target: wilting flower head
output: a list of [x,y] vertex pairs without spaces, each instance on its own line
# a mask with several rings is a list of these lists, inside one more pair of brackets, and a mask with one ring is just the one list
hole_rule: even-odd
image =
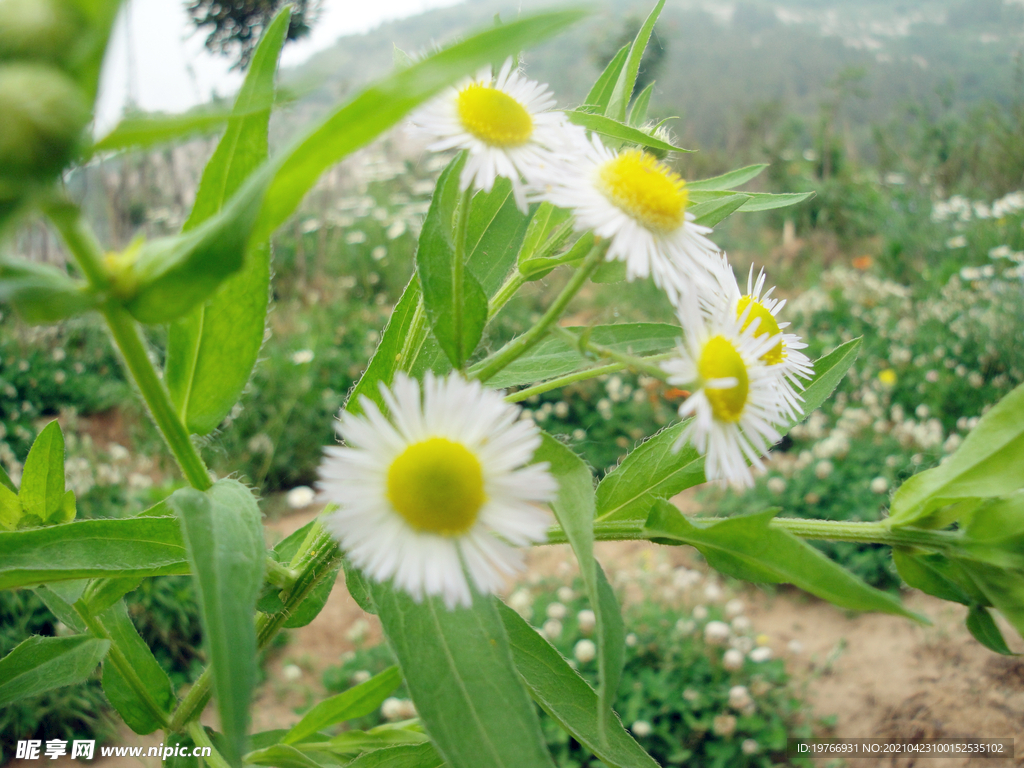
[[552,516],[535,503],[550,501],[558,489],[545,464],[527,465],[541,441],[533,422],[517,421],[519,408],[506,404],[498,393],[454,374],[442,379],[428,372],[422,384],[400,373],[389,391],[382,383],[380,388],[389,414],[387,418],[369,398],[359,400],[365,415],[342,413],[337,429],[346,446],[327,448],[319,471],[321,496],[339,506],[325,521],[350,560],[376,581],[391,580],[418,601],[425,596],[442,596],[449,609],[473,603],[468,575],[478,593],[491,593],[502,586],[504,578],[521,569],[522,555],[515,547],[543,541]]
[[556,205],[574,210],[576,230],[592,230],[596,236],[610,240],[606,259],[626,262],[628,280],[651,277],[677,306],[683,299],[696,300],[696,287],[710,288],[708,272],[718,248],[705,237],[712,229],[693,223],[693,214],[687,211],[689,200],[684,180],[662,161],[639,148],[627,148],[617,152],[606,148],[596,136],[588,140],[581,130],[576,130],[571,162],[552,167],[544,173],[538,195]]
[[510,179],[517,206],[525,212],[527,207],[525,188],[520,178],[531,181],[537,172],[552,162],[565,142],[565,118],[561,112],[551,110],[555,102],[547,86],[525,78],[515,69],[511,57],[504,64],[495,78],[490,67],[445,92],[411,117],[411,123],[422,132],[437,139],[428,148],[434,151],[457,149],[467,150],[468,156],[460,178],[461,190],[471,187],[490,192],[497,177]]

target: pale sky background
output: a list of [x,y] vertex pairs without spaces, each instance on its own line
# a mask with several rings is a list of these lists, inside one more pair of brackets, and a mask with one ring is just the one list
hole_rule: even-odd
[[[213,92],[223,95],[233,94],[241,82],[242,74],[229,71],[230,62],[227,58],[211,54],[204,47],[205,34],[190,24],[184,0],[126,0],[115,26],[104,67],[96,116],[95,132],[99,137],[115,125],[129,99],[145,111],[179,112],[208,100]],[[387,21],[418,14],[433,8],[454,5],[461,0],[323,0],[321,16],[308,39],[287,44],[282,57],[282,66],[293,66],[302,63],[314,53],[330,46],[341,36],[366,32]]]

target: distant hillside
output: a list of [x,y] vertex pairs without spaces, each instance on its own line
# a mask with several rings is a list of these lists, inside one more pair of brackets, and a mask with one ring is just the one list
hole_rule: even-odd
[[[1024,7],[995,0],[925,0],[894,2],[831,0],[743,0],[736,2],[669,0],[657,29],[656,44],[664,48],[652,105],[652,116],[678,115],[673,130],[690,146],[707,149],[727,149],[745,129],[744,118],[759,110],[772,109],[805,117],[815,116],[839,73],[860,67],[863,73],[855,88],[862,93],[847,98],[842,118],[857,143],[867,143],[871,125],[892,118],[906,103],[937,103],[940,90],[951,109],[961,112],[984,100],[1006,102],[1013,98],[1015,67],[1024,44]],[[277,125],[277,132],[289,132],[392,66],[393,48],[419,53],[491,23],[496,13],[506,20],[554,5],[540,0],[469,0],[464,3],[384,25],[368,34],[346,37],[299,68],[284,72],[285,82],[307,93]],[[593,14],[570,32],[526,54],[529,75],[550,83],[561,104],[578,104],[599,71],[599,58],[653,6],[651,0],[607,0],[587,4]]]

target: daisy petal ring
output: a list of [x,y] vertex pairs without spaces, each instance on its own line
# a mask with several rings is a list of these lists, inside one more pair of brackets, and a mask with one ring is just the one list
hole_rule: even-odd
[[505,403],[500,393],[453,374],[443,378],[427,373],[422,383],[398,373],[392,389],[380,386],[389,417],[365,396],[360,400],[364,415],[342,412],[337,428],[345,446],[327,448],[319,470],[321,496],[339,506],[324,521],[350,560],[376,582],[392,581],[416,600],[440,595],[449,609],[473,604],[470,580],[477,593],[492,593],[523,566],[519,547],[544,541],[553,516],[538,504],[553,500],[558,488],[546,464],[528,464],[541,441],[538,428],[529,420],[518,420],[519,408]]

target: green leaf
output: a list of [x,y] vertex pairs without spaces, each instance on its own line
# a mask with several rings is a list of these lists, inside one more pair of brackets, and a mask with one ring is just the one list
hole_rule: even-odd
[[380,749],[369,752],[346,764],[345,768],[439,768],[446,763],[431,743],[416,745],[402,745]]
[[0,468],[0,486],[4,487],[16,494],[18,490],[6,471],[1,465]]
[[500,177],[495,183],[491,192],[478,192],[473,196],[466,238],[467,265],[489,298],[495,294],[516,262],[516,257],[522,245],[531,219],[517,208],[510,181]]
[[[669,426],[629,453],[621,463],[603,478],[596,491],[598,521],[645,520],[656,498],[667,499],[684,490],[705,481],[702,456],[689,444],[676,447],[689,421]],[[802,393],[805,417],[817,409],[830,395],[855,360],[861,343],[861,339],[853,339],[814,363],[814,374]]]
[[634,127],[609,117],[576,110],[569,110],[564,113],[571,122],[597,134],[633,144],[665,151],[686,152],[692,151],[673,145]]
[[534,457],[535,462],[547,462],[551,473],[559,485],[558,494],[551,506],[575,554],[597,623],[600,717],[598,728],[601,743],[606,742],[608,732],[616,725],[612,708],[617,692],[625,659],[625,630],[617,600],[593,554],[594,535],[593,528],[595,507],[593,477],[583,460],[567,447],[550,436],[542,432],[542,442]]
[[[525,277],[531,280],[538,280],[544,277],[552,270],[558,266],[581,260],[592,250],[595,239],[593,233],[589,231],[580,236],[577,240],[565,253],[552,257],[541,256],[527,259],[519,265],[519,271]],[[541,253],[547,253],[549,248],[554,249],[558,246],[553,245],[553,241],[562,241],[570,234],[571,222],[566,222],[551,235],[548,243],[541,249]],[[590,278],[594,282],[602,282],[599,278],[605,268],[613,264],[622,265],[623,271],[621,279],[625,279],[625,262],[614,261],[602,263]]]
[[424,302],[435,336],[454,367],[461,369],[480,341],[487,318],[488,301],[482,287],[464,263],[456,264],[456,258],[465,259],[456,246],[456,219],[470,214],[460,209],[459,175],[467,157],[463,151],[445,168],[439,179],[422,229],[416,254],[416,264]]
[[82,599],[87,610],[92,616],[103,612],[115,604],[125,595],[135,590],[142,581],[142,577],[131,577],[127,578],[105,578],[93,580],[85,590]]
[[561,654],[510,608],[499,604],[499,613],[507,631],[515,665],[536,703],[560,724],[569,734],[610,768],[656,768],[657,764],[622,726],[616,717],[612,726],[608,728],[607,739],[603,744],[599,734],[599,715],[601,711],[598,696],[583,678],[569,666]]
[[[266,241],[250,243],[241,270],[226,279],[207,303],[170,325],[165,380],[178,413],[191,432],[204,435],[214,430],[231,410],[248,381],[264,339],[270,276],[270,244]],[[267,157],[270,104],[278,58],[290,20],[290,6],[286,6],[268,27],[254,55],[226,131],[204,171],[190,216],[182,231],[189,231],[219,213],[233,194]]]
[[394,125],[412,109],[461,77],[472,74],[488,63],[497,63],[560,32],[583,17],[583,12],[574,10],[540,14],[520,19],[480,33],[372,84],[335,112],[287,151],[276,164],[279,169],[267,194],[262,212],[258,238],[263,239],[287,219],[324,170]]
[[10,531],[16,530],[23,514],[21,505],[17,493],[11,490],[4,484],[0,484],[0,529]]
[[209,650],[221,724],[225,739],[226,758],[233,764],[240,763],[247,731],[249,702],[256,682],[256,633],[253,619],[257,595],[263,578],[264,552],[261,516],[255,500],[248,489],[235,480],[221,480],[205,493],[188,488],[175,492],[168,500],[179,516],[199,594],[205,641]]
[[1004,655],[1014,655],[1007,645],[1003,636],[987,608],[976,606],[971,606],[966,621],[966,626],[973,636],[986,647],[995,652]]
[[61,500],[61,505],[57,513],[51,517],[49,522],[56,524],[60,524],[70,522],[75,519],[77,511],[76,502],[76,498],[73,490],[67,490]]
[[964,570],[984,594],[988,602],[1003,615],[1020,636],[1024,637],[1024,571],[1007,569],[985,563],[962,559],[961,564]]
[[351,597],[363,611],[373,615],[377,615],[377,610],[373,602],[370,586],[361,572],[346,559],[343,563],[346,587]]
[[[112,646],[103,664],[102,684],[105,695],[130,728],[138,734],[147,734],[161,728],[176,700],[170,680],[138,633],[129,616],[123,601],[118,601],[115,605],[97,617],[110,637]],[[129,671],[136,679],[131,685],[115,662],[113,656],[120,654]],[[165,717],[159,718],[156,713],[162,713]]]
[[[691,203],[705,205],[719,201],[729,200],[739,194],[746,198],[738,210],[745,212],[765,211],[790,206],[803,201],[813,196],[814,192],[800,193],[788,193],[780,194],[749,192],[737,193],[721,190],[690,190],[689,199]],[[696,204],[691,211],[697,208]]]
[[1024,491],[1019,491],[1003,498],[989,499],[976,506],[960,523],[964,537],[960,547],[970,559],[990,563],[999,567],[1024,571]]
[[567,239],[571,231],[571,225],[569,221],[571,214],[569,210],[556,207],[545,201],[539,205],[530,220],[517,257],[517,262],[521,272],[528,261],[539,256],[549,256]]
[[[548,337],[535,346],[493,377],[488,384],[497,388],[530,384],[591,367],[596,361],[585,356],[561,337]],[[666,351],[674,347],[681,334],[680,328],[674,325],[657,323],[631,323],[596,326],[592,328],[572,327],[567,329],[576,333],[589,332],[589,337],[592,342],[629,354],[640,355]]]
[[0,533],[0,550],[5,554],[0,560],[0,589],[33,586],[44,583],[104,576],[141,577],[190,573],[179,526],[174,518],[126,518],[85,520],[44,528]]
[[74,7],[84,15],[85,22],[75,43],[73,55],[69,58],[68,71],[87,95],[90,105],[96,97],[99,84],[100,73],[111,31],[118,11],[121,5],[121,0],[72,0]]
[[146,148],[198,134],[208,134],[219,130],[233,118],[269,111],[274,103],[274,89],[270,88],[255,95],[244,109],[239,109],[237,102],[234,108],[217,104],[203,104],[185,113],[175,114],[151,113],[140,112],[126,116],[107,134],[93,145],[92,152],[117,151],[132,148]]
[[285,744],[278,744],[250,752],[244,756],[244,763],[271,766],[275,768],[323,768],[323,763],[319,762],[304,752],[293,746]]
[[640,127],[646,120],[650,101],[655,83],[651,81],[634,100],[630,108],[627,123],[633,127]]
[[659,0],[656,6],[643,24],[631,46],[623,67],[618,76],[605,113],[608,116],[621,122],[626,119],[627,106],[632,96],[639,70],[642,57],[650,39],[655,24],[665,4],[665,0]]
[[611,97],[624,66],[631,46],[627,44],[620,49],[610,61],[586,97],[584,104],[594,109],[597,113],[606,114]]
[[686,185],[688,192],[699,190],[729,190],[742,185],[756,177],[767,168],[768,164],[756,164],[734,170],[718,176],[695,181],[688,181]]
[[595,283],[615,283],[625,281],[627,276],[627,263],[622,260],[614,259],[610,261],[606,261],[600,265],[591,277],[591,281]]
[[5,707],[15,701],[53,689],[82,682],[90,676],[109,648],[109,641],[82,635],[67,637],[30,637],[16,647],[0,661],[0,707]]
[[909,586],[944,600],[969,605],[979,602],[985,602],[983,597],[979,600],[967,592],[961,584],[962,579],[956,578],[956,565],[943,556],[936,554],[918,554],[899,547],[893,549],[893,561],[901,578]]
[[411,744],[420,744],[430,741],[418,722],[414,721],[419,730],[412,730],[413,726],[402,724],[384,724],[367,731],[351,730],[343,731],[326,742],[305,742],[300,747],[307,751],[322,751],[337,755],[353,755],[370,750],[374,750],[386,747]]
[[66,272],[48,264],[41,264],[0,257],[0,302],[10,304],[24,321],[30,324],[43,324],[54,323],[85,312],[96,307],[98,302],[87,283],[70,278]]
[[401,675],[397,667],[391,667],[367,681],[351,688],[338,695],[325,699],[311,709],[282,739],[282,743],[293,744],[303,740],[320,730],[344,721],[365,716],[379,707],[388,696],[401,682]]
[[55,516],[59,516],[64,500],[65,492],[64,461],[64,438],[58,422],[54,420],[41,430],[33,443],[24,465],[19,498],[24,515],[35,515],[45,523]]
[[77,580],[38,586],[32,590],[40,598],[51,612],[65,625],[77,633],[86,633],[88,629],[73,604],[80,598],[88,582],[84,580]]
[[786,531],[769,527],[770,522],[777,514],[778,508],[726,518],[687,518],[675,507],[665,500],[655,502],[643,533],[649,538],[692,545],[699,550],[716,570],[747,581],[775,583],[789,583],[843,608],[860,611],[877,611],[905,616],[927,624],[926,619],[907,610],[890,594],[871,587],[801,539]]
[[1024,384],[1009,393],[986,414],[954,453],[940,465],[909,478],[894,495],[888,524],[893,527],[913,525],[940,507],[968,498],[989,498],[1008,495],[1024,486],[1024,476],[1019,469],[1024,463]]
[[689,212],[694,216],[694,223],[703,226],[714,226],[742,207],[749,198],[744,194],[730,194],[730,195],[703,202],[698,203],[689,208]]
[[491,600],[476,596],[472,609],[447,610],[439,597],[416,602],[408,595],[381,584],[372,584],[372,592],[389,645],[398,660],[417,710],[438,750],[451,768],[538,768],[554,766],[544,744],[537,715],[514,668],[503,625]]

